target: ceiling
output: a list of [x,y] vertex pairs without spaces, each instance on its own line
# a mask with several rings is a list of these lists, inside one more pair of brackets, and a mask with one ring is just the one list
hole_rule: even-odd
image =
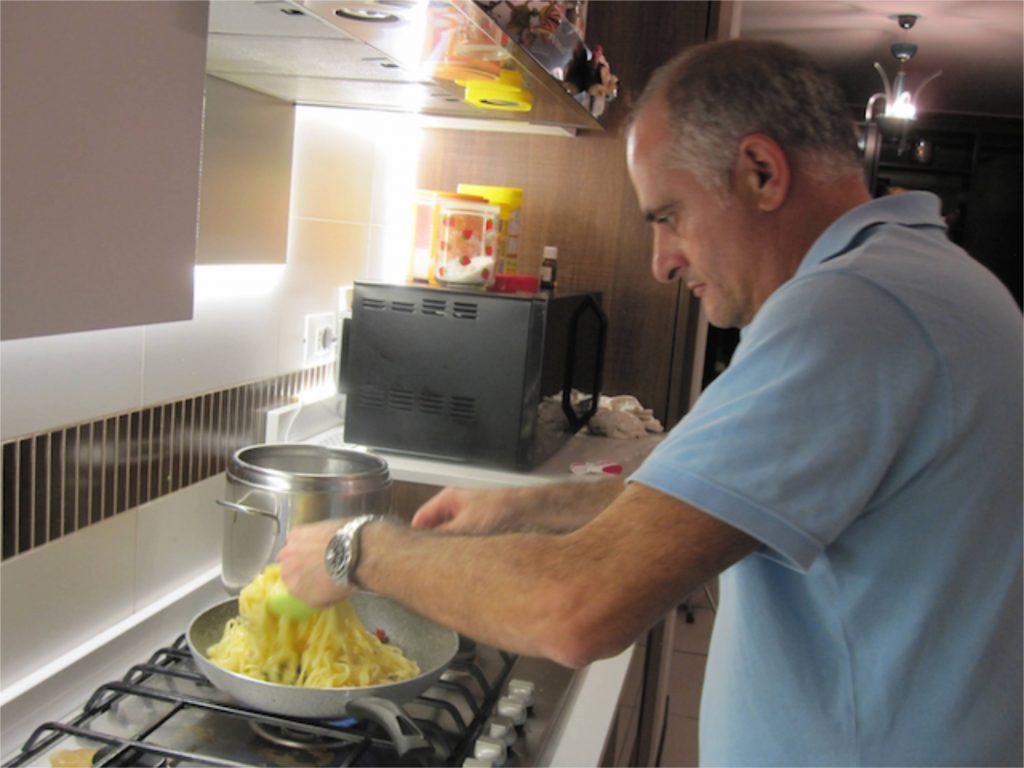
[[[874,0],[854,2],[839,0],[738,0],[724,4],[723,20],[729,36],[783,41],[809,53],[836,76],[852,104],[865,104],[871,95],[884,89],[873,62],[881,63],[891,82],[899,65],[890,52],[890,44],[904,40],[918,46],[917,54],[906,66],[908,86],[912,92],[930,73],[941,69],[943,74],[927,86],[918,105],[920,113],[933,112],[1022,117],[1024,98],[1024,3],[1019,0]],[[893,16],[912,13],[920,16],[913,28],[904,33]]]

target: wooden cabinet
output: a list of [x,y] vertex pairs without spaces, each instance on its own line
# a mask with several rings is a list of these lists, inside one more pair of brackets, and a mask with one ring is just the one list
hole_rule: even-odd
[[1,338],[8,339],[185,319],[192,315],[192,285],[195,256],[208,7],[206,2],[5,2],[0,3],[3,119],[2,144],[2,313],[0,321]]
[[230,264],[285,263],[287,253],[294,119],[292,104],[213,77],[207,77],[201,180],[197,264]]

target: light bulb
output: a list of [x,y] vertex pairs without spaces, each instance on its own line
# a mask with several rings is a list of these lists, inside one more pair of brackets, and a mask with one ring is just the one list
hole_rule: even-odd
[[896,99],[892,105],[887,105],[885,113],[887,117],[903,119],[914,119],[916,115],[916,108],[909,92],[903,91]]

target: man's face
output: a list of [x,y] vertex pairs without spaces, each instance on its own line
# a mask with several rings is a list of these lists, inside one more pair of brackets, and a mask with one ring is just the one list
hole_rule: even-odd
[[752,212],[730,188],[727,193],[704,186],[689,171],[669,169],[666,157],[669,140],[666,109],[661,99],[648,104],[632,128],[628,147],[629,172],[641,207],[654,229],[653,275],[661,282],[682,280],[690,292],[701,300],[709,321],[717,327],[743,327],[751,321],[759,305],[755,288],[755,266],[758,254]]

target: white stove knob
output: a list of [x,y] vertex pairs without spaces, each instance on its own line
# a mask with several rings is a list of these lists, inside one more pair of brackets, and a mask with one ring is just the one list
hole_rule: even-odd
[[509,681],[507,688],[509,694],[516,695],[523,699],[527,707],[532,707],[535,702],[535,687],[533,682],[519,679],[513,679]]
[[465,768],[494,768],[494,763],[489,760],[486,760],[473,757],[467,757],[461,765]]
[[491,766],[502,766],[506,760],[507,754],[506,743],[502,740],[487,736],[480,736],[474,744],[474,757],[480,759],[489,761]]
[[488,736],[498,739],[503,740],[507,746],[512,746],[516,740],[518,736],[515,725],[510,718],[500,715],[494,715],[488,719],[485,725],[485,730]]
[[527,716],[527,706],[523,700],[519,697],[510,695],[500,698],[497,703],[496,707],[498,714],[508,718],[517,726],[522,725],[526,722]]

